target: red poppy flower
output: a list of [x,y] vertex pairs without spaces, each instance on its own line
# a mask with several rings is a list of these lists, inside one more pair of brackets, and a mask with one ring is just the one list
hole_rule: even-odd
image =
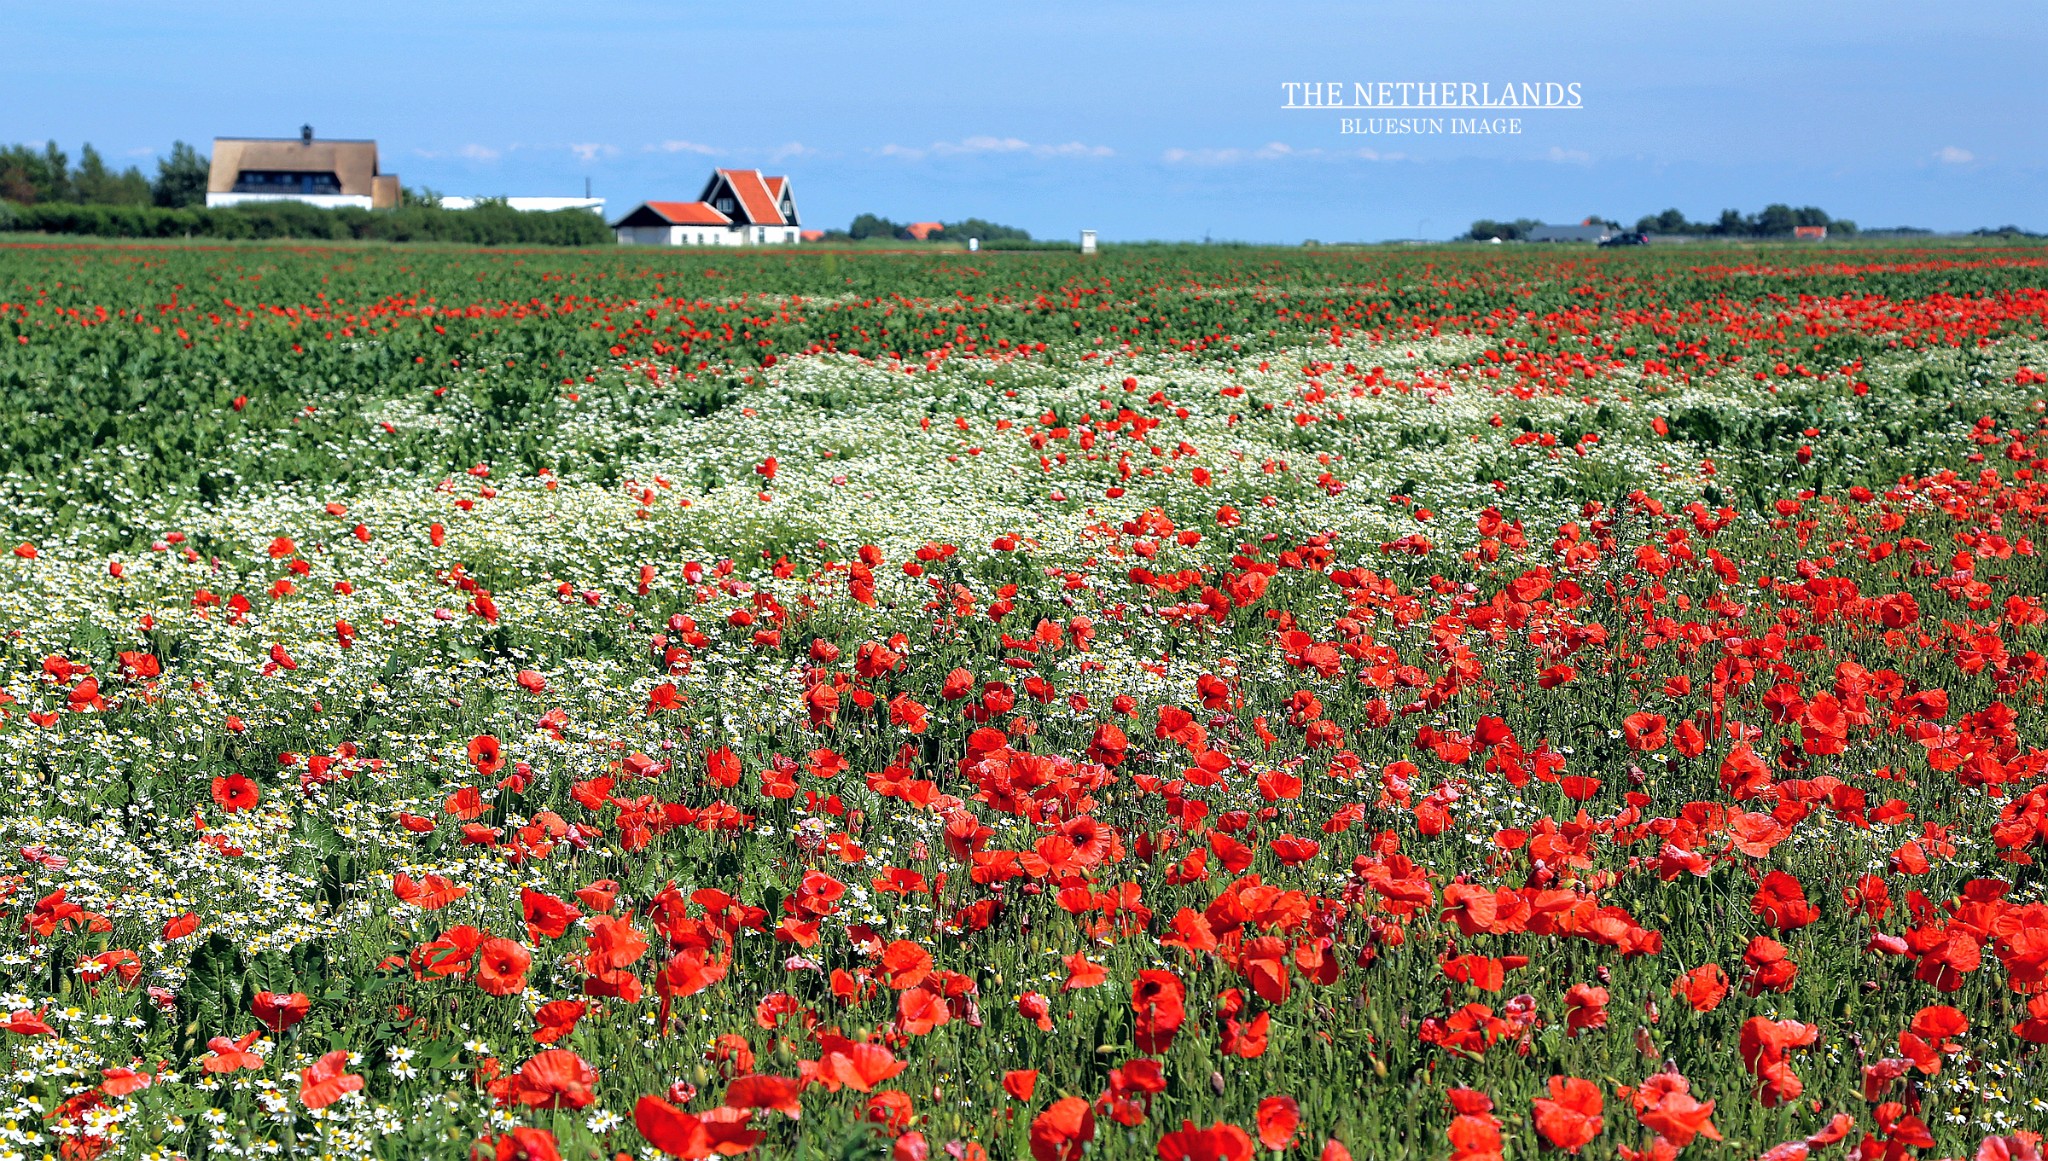
[[467,744],[467,758],[480,777],[490,777],[505,765],[499,740],[492,735],[478,735]]
[[1792,1049],[1813,1045],[1818,1036],[1819,1028],[1790,1020],[1773,1021],[1762,1017],[1751,1017],[1741,1027],[1738,1049],[1745,1068],[1757,1077],[1760,1097],[1765,1107],[1776,1107],[1798,1098],[1804,1089],[1801,1080],[1792,1070],[1787,1057]]
[[1622,732],[1627,745],[1632,749],[1645,752],[1661,749],[1666,742],[1667,722],[1663,715],[1637,712],[1624,717],[1622,724]]
[[279,994],[267,991],[259,991],[251,1001],[251,1010],[256,1019],[274,1032],[281,1033],[305,1019],[310,1011],[310,998],[304,993]]
[[1185,1020],[1185,987],[1173,973],[1157,969],[1148,969],[1140,972],[1131,985],[1130,1005],[1134,1015],[1134,1043],[1140,1052],[1157,1055],[1169,1051],[1175,1036]]
[[945,999],[925,987],[915,987],[899,994],[897,1026],[904,1032],[911,1035],[924,1035],[949,1022],[951,1017],[950,1009]]
[[1575,1038],[1580,1031],[1606,1027],[1608,1015],[1606,1009],[1609,1002],[1609,991],[1604,988],[1581,983],[1569,988],[1565,994],[1567,1034]]
[[1260,1141],[1267,1149],[1279,1152],[1292,1148],[1300,1120],[1298,1104],[1292,1096],[1277,1095],[1264,1098],[1258,1106],[1256,1117]]
[[1603,1129],[1602,1111],[1604,1102],[1598,1087],[1590,1081],[1575,1077],[1551,1077],[1548,1082],[1549,1096],[1536,1098],[1533,1103],[1535,1128],[1552,1147],[1575,1153],[1599,1134]]
[[596,1100],[594,1088],[598,1080],[598,1073],[574,1051],[552,1048],[541,1052],[525,1063],[517,1072],[492,1083],[491,1092],[501,1106],[518,1105],[534,1109],[585,1108]]
[[701,1120],[660,1098],[648,1095],[639,1098],[634,1111],[635,1128],[648,1143],[667,1156],[690,1159],[708,1157],[711,1152],[710,1136]]
[[737,1077],[728,1087],[724,1100],[726,1107],[738,1109],[766,1109],[780,1111],[793,1119],[801,1115],[800,1095],[804,1086],[802,1079],[756,1074]]
[[495,1138],[485,1137],[480,1143],[481,1147],[494,1150],[494,1161],[561,1161],[556,1139],[550,1130],[531,1127],[516,1127]]
[[921,946],[911,941],[899,940],[889,944],[880,957],[880,963],[884,980],[889,987],[899,991],[915,987],[930,976],[934,963],[929,952]]
[[1082,1098],[1070,1096],[1057,1100],[1034,1119],[1029,1128],[1029,1144],[1034,1161],[1079,1161],[1087,1144],[1094,1139],[1096,1130],[1094,1113],[1088,1101]]
[[209,1073],[227,1073],[247,1069],[263,1069],[266,1063],[263,1057],[248,1051],[262,1035],[260,1031],[253,1031],[236,1040],[231,1040],[223,1035],[210,1038],[208,1045],[211,1051],[202,1061],[202,1068]]
[[1191,1121],[1183,1121],[1181,1128],[1165,1135],[1157,1144],[1157,1152],[1161,1161],[1249,1161],[1255,1152],[1252,1139],[1244,1130],[1227,1122],[1217,1122],[1207,1128],[1197,1129]]
[[1819,912],[1807,899],[1800,881],[1784,871],[1774,870],[1764,876],[1751,903],[1751,910],[1780,931],[1788,931],[1812,924],[1819,918]]
[[509,939],[491,938],[482,942],[478,949],[473,977],[479,988],[488,994],[502,996],[522,993],[526,987],[526,972],[531,963],[531,956],[523,947]]
[[887,1047],[879,1043],[865,1042],[851,1045],[840,1051],[832,1051],[821,1065],[820,1072],[838,1083],[862,1092],[872,1091],[878,1085],[900,1074],[908,1065],[899,1061]]
[[349,1054],[346,1050],[337,1050],[325,1054],[310,1067],[302,1071],[301,1101],[310,1109],[318,1110],[332,1104],[347,1093],[361,1090],[364,1085],[364,1078],[346,1072]]
[[1683,997],[1695,1010],[1703,1013],[1713,1011],[1727,994],[1730,985],[1725,974],[1717,964],[1707,964],[1684,973],[1672,984],[1671,993],[1674,997]]
[[427,911],[438,910],[460,900],[469,893],[467,888],[459,887],[443,876],[430,873],[426,875],[424,884],[416,882],[402,871],[393,875],[392,889],[394,896],[401,901]]
[[1632,1090],[1623,1090],[1631,1101],[1640,1122],[1672,1145],[1683,1148],[1700,1135],[1714,1141],[1722,1141],[1722,1135],[1710,1121],[1715,1105],[1714,1101],[1701,1102],[1691,1096],[1689,1080],[1674,1072],[1654,1074]]
[[255,807],[261,799],[260,790],[254,782],[244,775],[236,774],[224,777],[216,776],[211,781],[211,797],[221,809],[229,813],[235,813]]
[[588,1009],[587,1003],[579,1000],[555,1000],[542,1005],[535,1013],[536,1029],[532,1036],[536,1042],[542,1044],[551,1044],[569,1035]]

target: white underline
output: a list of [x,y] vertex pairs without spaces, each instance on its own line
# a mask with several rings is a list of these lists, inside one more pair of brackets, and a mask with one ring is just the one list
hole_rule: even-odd
[[1503,111],[1553,111],[1582,110],[1586,106],[1523,106],[1501,105],[1421,106],[1349,106],[1323,105],[1286,105],[1279,108],[1286,110],[1397,112],[1480,110]]

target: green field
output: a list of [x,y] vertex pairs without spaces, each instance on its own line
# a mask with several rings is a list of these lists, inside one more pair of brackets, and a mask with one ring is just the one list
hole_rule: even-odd
[[0,1029],[0,1157],[800,1157],[1515,1157],[2014,1156],[2048,1119],[2036,1076],[2048,1038],[2047,759],[2041,522],[2048,509],[2048,250],[2032,246],[1108,248],[1104,253],[551,250],[39,242],[0,244],[0,840]]

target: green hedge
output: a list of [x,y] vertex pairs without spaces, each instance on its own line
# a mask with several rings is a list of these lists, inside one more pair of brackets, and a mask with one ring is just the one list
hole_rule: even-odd
[[981,241],[981,250],[1078,250],[1079,246],[1078,241],[1020,239],[1016,238],[998,238]]
[[521,212],[497,204],[457,211],[419,206],[373,211],[354,208],[324,209],[296,202],[270,202],[212,209],[46,203],[21,205],[0,201],[0,231],[138,238],[284,239],[430,241],[487,245],[608,245],[615,237],[599,216],[584,210]]

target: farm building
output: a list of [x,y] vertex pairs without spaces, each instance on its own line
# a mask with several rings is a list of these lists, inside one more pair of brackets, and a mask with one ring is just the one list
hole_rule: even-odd
[[718,245],[795,244],[801,240],[800,222],[788,177],[763,175],[757,170],[716,169],[696,201],[645,201],[612,224],[620,244],[645,245]]
[[206,203],[210,207],[269,201],[296,201],[323,207],[393,208],[400,203],[399,177],[379,172],[375,140],[324,140],[315,138],[312,126],[306,125],[298,138],[214,138]]

